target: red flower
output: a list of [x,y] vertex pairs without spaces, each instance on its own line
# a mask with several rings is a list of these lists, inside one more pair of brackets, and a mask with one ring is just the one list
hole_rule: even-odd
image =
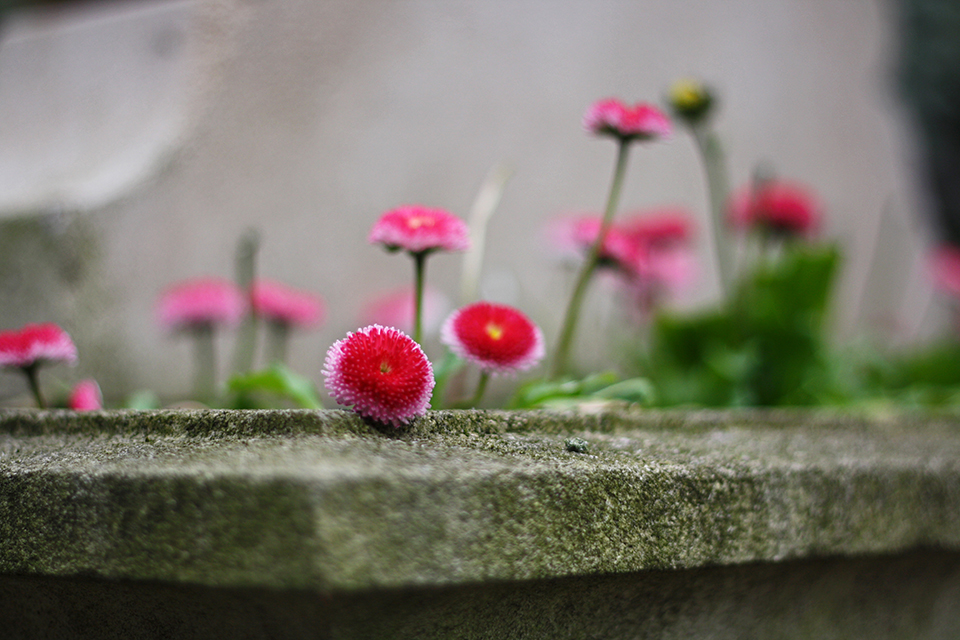
[[544,340],[541,330],[521,312],[509,306],[485,302],[478,302],[461,308],[449,316],[441,330],[441,341],[460,357],[473,362],[487,373],[512,373],[532,368],[544,357]]
[[760,229],[787,236],[812,236],[816,234],[820,223],[819,205],[812,194],[805,188],[799,185],[777,180],[770,180],[757,185],[749,185],[732,194],[728,204],[729,223],[736,229]]
[[93,379],[86,379],[77,383],[74,387],[69,398],[69,407],[76,411],[83,411],[98,410],[103,408],[101,391],[98,384]]
[[948,245],[943,245],[935,250],[930,259],[930,272],[935,286],[939,289],[956,297],[960,297],[960,248]]
[[298,290],[278,282],[266,279],[257,281],[252,285],[251,298],[254,313],[271,321],[289,326],[310,327],[320,324],[325,316],[325,306],[321,297],[308,292]]
[[327,352],[323,371],[326,389],[339,404],[352,405],[355,412],[366,418],[398,427],[427,410],[435,382],[432,366],[421,348],[415,341],[395,328],[373,325],[348,333],[347,337],[333,344]]
[[467,225],[461,219],[442,209],[430,209],[420,206],[402,206],[385,213],[372,228],[368,238],[369,242],[382,244],[391,250],[403,249],[415,254],[434,250],[457,251],[464,251],[469,248],[469,235]]
[[630,106],[615,98],[607,98],[599,101],[590,106],[583,117],[583,125],[586,130],[597,135],[608,135],[624,140],[651,140],[668,138],[673,130],[669,119],[659,108],[647,103],[640,103]]
[[0,331],[0,366],[28,369],[34,366],[52,362],[61,362],[74,363],[77,358],[77,350],[69,335],[54,323],[44,323],[42,324],[28,324],[18,330]]
[[657,211],[640,213],[623,220],[619,225],[623,232],[641,244],[658,247],[679,244],[685,244],[692,240],[695,231],[695,227],[692,217],[685,211],[681,209],[663,209]]
[[158,317],[161,325],[170,330],[176,330],[209,325],[221,324],[234,325],[242,318],[246,308],[244,296],[232,282],[217,278],[203,278],[181,282],[168,289],[161,295],[158,306]]

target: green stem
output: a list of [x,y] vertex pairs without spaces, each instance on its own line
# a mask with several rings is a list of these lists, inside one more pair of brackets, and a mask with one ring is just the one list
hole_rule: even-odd
[[196,327],[193,331],[195,346],[195,368],[194,391],[196,399],[207,403],[214,398],[216,386],[215,332],[212,324],[207,323]]
[[233,368],[234,373],[241,374],[249,372],[252,368],[256,350],[258,318],[253,311],[252,296],[252,285],[256,277],[256,259],[260,242],[259,233],[254,229],[248,229],[238,243],[235,260],[236,280],[238,287],[247,296],[250,307],[250,311],[244,318],[238,330],[238,336],[234,351]]
[[426,257],[427,258],[428,251],[423,251],[413,254],[415,262],[415,299],[414,322],[414,332],[413,339],[419,344],[421,344],[422,330],[422,319],[424,288]]
[[21,368],[27,377],[29,386],[39,408],[44,409],[46,408],[46,404],[43,398],[39,383],[38,374],[39,366],[35,363]]
[[629,147],[629,140],[619,140],[617,160],[604,214],[597,237],[591,247],[579,273],[574,289],[566,310],[550,375],[550,379],[557,379],[565,373],[578,318],[589,282],[599,262],[601,250],[618,204],[627,162]]
[[266,353],[268,366],[277,363],[286,364],[288,340],[289,334],[289,324],[282,322],[270,321],[267,323],[268,329],[268,339]]
[[718,137],[702,123],[691,126],[691,132],[700,154],[706,179],[711,216],[714,244],[717,261],[721,297],[729,290],[732,280],[731,247],[726,235],[724,209],[729,193],[729,185],[723,151]]
[[481,372],[477,387],[473,397],[466,401],[459,404],[457,408],[473,408],[477,407],[484,394],[486,387],[490,377],[489,373],[485,371]]

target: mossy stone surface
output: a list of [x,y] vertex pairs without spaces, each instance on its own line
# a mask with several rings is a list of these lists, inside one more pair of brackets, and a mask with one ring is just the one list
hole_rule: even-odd
[[[79,576],[225,588],[295,590],[327,595],[511,581],[524,581],[867,554],[895,554],[926,546],[960,551],[960,422],[952,416],[863,416],[802,412],[650,412],[624,409],[590,414],[486,411],[432,412],[403,430],[379,430],[342,411],[183,411],[74,413],[15,410],[0,412],[0,574],[24,576]],[[571,437],[588,443],[584,452],[567,450]]]

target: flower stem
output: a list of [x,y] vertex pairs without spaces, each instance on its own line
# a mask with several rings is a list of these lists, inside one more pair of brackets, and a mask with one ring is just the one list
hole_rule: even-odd
[[39,409],[45,409],[46,405],[41,392],[38,376],[38,371],[39,367],[35,363],[22,368],[27,378],[29,386]]
[[415,298],[414,321],[414,332],[413,339],[419,344],[421,344],[422,330],[422,319],[424,288],[426,257],[427,258],[428,251],[422,251],[413,254],[415,262]]
[[490,377],[489,373],[482,371],[478,383],[477,388],[473,396],[468,400],[458,404],[458,408],[476,408],[483,396]]
[[213,324],[204,324],[196,326],[193,331],[195,346],[195,368],[194,391],[196,399],[205,402],[212,400],[215,394],[216,382],[216,368],[215,345],[214,339],[215,335]]
[[725,296],[731,285],[732,278],[731,251],[730,243],[726,239],[724,224],[724,208],[729,192],[729,187],[723,151],[717,136],[702,123],[691,125],[691,132],[700,154],[706,179],[711,216],[714,245],[717,262],[721,296]]
[[234,373],[241,374],[249,372],[252,367],[256,350],[258,318],[252,311],[252,285],[256,277],[256,260],[260,242],[259,232],[255,229],[248,229],[239,240],[236,252],[235,263],[237,285],[240,289],[247,296],[251,311],[245,316],[239,329],[234,355],[233,366]]
[[268,341],[266,347],[266,356],[267,364],[270,365],[277,363],[286,364],[289,327],[287,323],[275,321],[267,321],[268,331]]
[[566,310],[550,375],[550,379],[557,379],[565,373],[578,318],[589,282],[599,262],[601,250],[618,204],[627,162],[630,141],[621,139],[619,143],[616,165],[603,217],[599,231],[580,270],[574,289]]

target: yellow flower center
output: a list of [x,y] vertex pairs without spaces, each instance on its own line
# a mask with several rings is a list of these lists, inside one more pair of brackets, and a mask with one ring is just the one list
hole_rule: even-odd
[[490,338],[494,340],[498,340],[502,338],[503,332],[503,328],[500,326],[493,323],[488,323],[485,327],[485,331]]
[[407,224],[410,229],[417,229],[421,227],[431,227],[435,225],[435,221],[432,217],[420,216],[415,216],[408,219]]

